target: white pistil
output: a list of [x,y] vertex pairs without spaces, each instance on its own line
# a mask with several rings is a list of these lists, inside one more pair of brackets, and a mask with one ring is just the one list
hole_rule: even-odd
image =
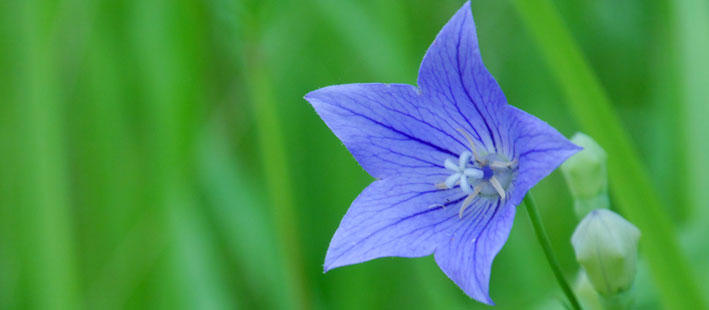
[[484,174],[481,170],[473,168],[468,168],[464,170],[464,174],[469,177],[476,179],[478,179],[482,178]]
[[465,193],[471,193],[472,191],[471,187],[468,181],[468,177],[464,175],[460,179],[460,186],[461,190]]
[[468,178],[480,179],[483,175],[483,172],[479,169],[468,167],[472,153],[465,150],[459,157],[457,166],[452,159],[445,159],[444,164],[445,168],[453,172],[444,182],[436,184],[437,189],[449,189],[453,188],[457,185],[460,185],[461,189],[466,193],[471,193],[472,191]]
[[464,169],[466,168],[472,154],[470,152],[466,151],[459,156],[459,163],[458,168],[460,169]]

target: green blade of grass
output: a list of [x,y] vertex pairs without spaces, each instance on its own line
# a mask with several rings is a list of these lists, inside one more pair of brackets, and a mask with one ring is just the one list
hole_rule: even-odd
[[217,271],[224,263],[217,254],[214,237],[208,230],[204,217],[195,207],[194,198],[189,188],[185,186],[173,199],[171,205],[174,209],[170,212],[171,232],[176,248],[174,253],[176,266],[184,275],[187,280],[185,293],[191,297],[187,308],[196,309],[236,309],[236,303],[230,298],[234,295],[229,293],[224,276]]
[[[407,55],[404,42],[400,36],[388,35],[382,26],[377,24],[377,20],[373,19],[361,3],[346,1],[336,2],[324,0],[316,0],[314,3],[321,16],[344,38],[344,42],[350,45],[352,49],[356,51],[355,55],[359,55],[368,69],[375,77],[394,82],[402,82],[401,77],[405,81],[414,79],[416,66],[406,65],[405,60],[416,58]],[[397,23],[393,20],[382,22],[382,24],[393,24]],[[376,44],[368,44],[368,42],[376,42]],[[393,12],[388,15],[397,14]]]
[[299,230],[296,224],[297,220],[293,198],[292,187],[284,145],[276,108],[272,95],[274,90],[267,72],[268,68],[264,65],[263,61],[253,54],[257,51],[252,51],[251,56],[246,62],[245,74],[249,77],[249,95],[253,116],[256,121],[257,136],[267,191],[271,198],[270,205],[272,206],[271,215],[274,221],[282,252],[290,258],[286,261],[288,273],[289,287],[295,290],[293,295],[297,298],[294,307],[301,309],[310,309],[310,299],[300,249]]
[[16,94],[13,90],[17,88],[17,79],[13,78],[17,71],[17,64],[14,60],[13,53],[15,49],[8,43],[18,36],[16,29],[17,17],[10,13],[13,6],[8,1],[0,2],[0,93],[6,94],[0,107],[0,157],[0,162],[5,163],[6,167],[0,171],[0,274],[5,275],[0,278],[0,309],[18,308],[18,292],[21,288],[18,280],[19,270],[13,267],[18,265],[19,258],[16,249],[18,236],[12,234],[16,221],[12,206],[16,204],[16,198],[13,194],[13,186],[17,177],[16,152],[5,151],[7,147],[17,145],[17,135],[12,131],[19,126],[15,117],[14,105]]
[[284,261],[289,259],[278,251],[274,230],[268,219],[268,212],[265,208],[260,193],[264,191],[255,188],[249,181],[238,162],[233,163],[234,154],[228,148],[229,142],[215,121],[202,136],[199,153],[200,168],[199,180],[204,190],[210,211],[216,225],[215,230],[222,235],[228,248],[228,253],[238,265],[240,276],[248,284],[248,294],[254,295],[255,304],[262,308],[275,309],[290,309],[294,303],[293,288],[287,287],[290,283],[285,279]]
[[21,173],[16,181],[20,199],[14,207],[21,216],[16,233],[20,236],[22,267],[25,274],[26,291],[21,296],[29,306],[44,309],[74,309],[80,305],[80,297],[74,250],[75,246],[70,212],[67,171],[63,137],[64,128],[61,92],[58,85],[59,76],[54,55],[56,43],[52,6],[57,4],[50,1],[22,2],[17,11],[20,17],[18,53],[20,60],[19,89],[16,104],[17,119],[21,125],[16,129],[18,145],[13,150],[16,154]]
[[633,147],[629,138],[604,91],[572,38],[553,4],[547,0],[515,0],[513,2],[522,19],[535,39],[551,70],[558,80],[567,98],[567,104],[584,131],[595,138],[608,152],[608,168],[615,201],[624,214],[642,230],[641,248],[648,261],[664,305],[671,309],[681,309],[702,308],[705,303],[699,292],[697,283],[688,267],[687,260],[679,248],[674,228],[669,218],[659,202],[646,170]]
[[706,53],[709,48],[709,6],[708,1],[694,0],[686,1],[672,1],[675,7],[677,26],[676,38],[679,44],[680,56],[680,68],[682,76],[680,87],[686,101],[684,109],[686,114],[686,132],[688,139],[687,161],[691,166],[688,177],[689,192],[693,194],[690,199],[695,209],[691,211],[698,211],[701,219],[709,219],[709,165],[705,160],[709,150],[709,124],[706,120],[709,115],[709,105],[706,100],[709,96],[709,58]]
[[[226,293],[228,289],[222,278],[216,274],[214,260],[212,239],[203,228],[204,224],[196,220],[193,215],[199,213],[195,203],[195,194],[190,187],[194,178],[194,159],[191,151],[195,145],[196,128],[202,124],[201,113],[206,84],[204,77],[204,55],[203,2],[186,0],[177,2],[163,1],[135,1],[135,41],[140,57],[139,67],[144,69],[142,78],[146,93],[147,137],[148,160],[152,202],[156,211],[155,224],[166,237],[164,246],[166,255],[161,260],[155,275],[150,278],[149,306],[172,308],[229,308],[232,302]],[[198,245],[204,253],[191,254]]]
[[692,177],[688,177],[694,166],[688,159],[688,141],[686,130],[686,106],[675,103],[684,102],[686,97],[683,93],[677,33],[675,18],[674,1],[662,0],[657,0],[648,3],[653,7],[651,14],[657,22],[645,31],[652,36],[651,53],[648,60],[651,76],[649,80],[649,119],[648,136],[643,140],[645,151],[653,155],[645,157],[647,165],[657,178],[653,179],[657,188],[664,189],[658,194],[664,204],[673,207],[668,209],[677,224],[683,224],[692,218],[695,208],[692,204],[690,195],[694,189],[690,186]]

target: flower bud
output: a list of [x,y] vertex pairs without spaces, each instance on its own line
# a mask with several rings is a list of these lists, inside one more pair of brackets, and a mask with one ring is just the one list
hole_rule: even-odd
[[577,260],[585,271],[592,285],[599,294],[606,296],[610,296],[626,290],[632,285],[636,271],[637,249],[638,242],[641,232],[632,224],[619,215],[607,209],[597,209],[590,212],[577,227],[572,237],[571,241],[574,248]]
[[582,217],[591,210],[601,208],[609,208],[609,201],[607,193],[608,187],[606,164],[607,155],[603,149],[590,137],[582,133],[576,133],[570,140],[584,149],[570,158],[561,166],[561,170],[565,178],[575,200],[575,208],[578,215]]

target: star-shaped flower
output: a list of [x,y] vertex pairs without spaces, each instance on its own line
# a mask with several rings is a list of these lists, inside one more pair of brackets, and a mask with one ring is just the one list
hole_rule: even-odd
[[466,3],[444,27],[426,53],[419,71],[418,87],[402,84],[353,84],[330,86],[308,93],[305,98],[366,171],[377,179],[355,199],[334,235],[325,258],[324,271],[385,256],[418,257],[433,254],[438,265],[469,297],[492,305],[488,290],[492,261],[507,239],[512,225],[516,207],[522,200],[528,190],[579,149],[548,124],[508,104],[499,86],[482,62],[469,3]]

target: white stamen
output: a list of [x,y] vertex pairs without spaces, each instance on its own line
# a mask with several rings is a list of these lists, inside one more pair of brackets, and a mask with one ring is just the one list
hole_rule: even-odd
[[481,189],[478,185],[474,189],[473,193],[467,196],[465,200],[463,202],[459,211],[459,218],[462,218],[463,214],[465,210],[472,202],[475,197],[480,193]]
[[500,196],[502,200],[504,200],[506,195],[505,196],[505,192],[502,186],[498,180],[495,176],[492,176],[489,180],[490,184],[493,186]]
[[477,152],[473,139],[467,132],[462,129],[458,128],[457,130],[465,137],[469,144],[472,152],[477,162],[482,162],[482,161],[478,153]]
[[[518,160],[514,160],[508,163],[502,155],[484,153],[486,157],[482,157],[476,151],[475,144],[471,136],[464,131],[459,129],[469,142],[472,150],[461,153],[457,161],[451,158],[445,159],[444,164],[445,169],[449,171],[450,175],[442,182],[434,184],[438,190],[444,190],[453,189],[458,185],[463,193],[467,195],[463,202],[459,211],[459,216],[461,219],[466,208],[471,205],[478,195],[483,195],[482,199],[493,199],[497,198],[495,194],[499,195],[499,199],[503,200],[507,199],[506,190],[503,186],[507,187],[516,173],[516,171],[506,170],[501,169],[516,169]],[[491,172],[492,175],[488,177],[485,171]],[[475,161],[471,161],[471,157],[475,157]]]
[[507,162],[493,161],[488,165],[493,168],[507,168],[514,167],[517,163],[517,159],[513,160],[515,161]]

